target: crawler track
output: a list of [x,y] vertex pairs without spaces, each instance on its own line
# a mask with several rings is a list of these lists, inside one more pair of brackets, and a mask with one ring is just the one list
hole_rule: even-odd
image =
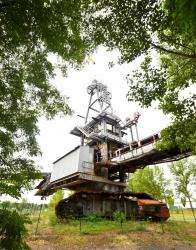
[[58,218],[65,218],[76,217],[74,218],[84,217],[94,213],[102,217],[113,218],[114,211],[120,211],[125,214],[127,219],[133,218],[138,219],[146,219],[150,218],[153,220],[166,220],[170,217],[168,208],[165,204],[157,200],[153,199],[150,195],[143,193],[121,192],[115,192],[99,191],[101,192],[80,191],[67,198],[60,201],[56,206],[56,214]]

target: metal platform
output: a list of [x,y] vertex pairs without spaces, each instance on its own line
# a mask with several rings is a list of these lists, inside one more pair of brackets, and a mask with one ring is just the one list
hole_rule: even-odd
[[156,144],[161,138],[160,139],[160,134],[155,134],[151,136],[144,139],[140,141],[133,147],[132,146],[126,147],[119,149],[114,153],[116,153],[116,157],[112,158],[111,161],[114,164],[111,164],[110,168],[114,168],[112,169],[118,168],[119,165],[122,166],[125,171],[129,173],[134,173],[137,169],[142,168],[143,168],[148,165],[171,162],[179,160],[189,156],[191,156],[191,152],[187,151],[182,151],[178,148],[176,148],[168,150],[159,150],[156,148]]

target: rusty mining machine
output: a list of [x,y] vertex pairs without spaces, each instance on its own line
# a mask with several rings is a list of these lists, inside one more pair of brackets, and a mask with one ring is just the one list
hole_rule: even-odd
[[[87,91],[90,96],[86,117],[83,117],[85,121],[83,126],[76,126],[70,133],[81,138],[81,144],[57,160],[53,164],[53,169],[51,174],[45,175],[43,179],[37,187],[39,189],[35,195],[47,196],[52,194],[59,189],[67,189],[75,191],[73,195],[60,201],[56,207],[56,215],[62,218],[87,216],[93,212],[101,216],[107,217],[111,218],[116,210],[124,212],[127,218],[133,217],[142,218],[150,217],[155,220],[165,219],[169,218],[169,211],[165,203],[154,199],[151,195],[144,193],[140,193],[126,192],[128,173],[133,173],[138,169],[149,165],[177,160],[189,156],[190,152],[182,152],[177,148],[170,150],[161,151],[156,149],[155,144],[160,138],[160,133],[154,134],[146,138],[139,140],[137,125],[140,114],[138,112],[134,113],[134,117],[126,120],[124,124],[120,118],[113,113],[111,102],[111,94],[105,85],[95,80],[88,86]],[[130,142],[124,139],[129,131]]]

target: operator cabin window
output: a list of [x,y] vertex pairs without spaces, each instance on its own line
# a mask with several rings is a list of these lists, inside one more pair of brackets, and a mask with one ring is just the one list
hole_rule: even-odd
[[119,136],[120,130],[120,129],[116,127],[115,129],[115,133],[118,137]]
[[102,127],[100,123],[98,125],[98,131],[99,133],[102,129]]
[[93,130],[96,134],[98,131],[98,124],[96,124],[93,129]]
[[96,124],[94,127],[94,131],[95,133],[99,133],[101,130],[101,124],[99,123],[100,124]]
[[117,129],[117,127],[113,125],[108,123],[107,126],[107,132],[111,133],[115,135],[119,136],[119,131],[120,131],[118,127]]
[[112,125],[107,123],[107,132],[112,133],[113,133],[113,126]]

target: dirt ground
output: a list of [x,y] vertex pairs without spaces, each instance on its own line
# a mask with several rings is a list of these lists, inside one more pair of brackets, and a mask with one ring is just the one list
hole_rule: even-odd
[[69,236],[65,234],[57,235],[51,230],[39,232],[39,235],[29,237],[28,242],[29,246],[34,250],[90,250],[98,249],[107,250],[170,250],[196,250],[196,242],[184,239],[181,239],[175,236],[168,232],[157,232],[149,230],[142,232],[131,232],[127,233],[113,232],[106,232],[94,235],[87,235],[83,234],[74,236]]

